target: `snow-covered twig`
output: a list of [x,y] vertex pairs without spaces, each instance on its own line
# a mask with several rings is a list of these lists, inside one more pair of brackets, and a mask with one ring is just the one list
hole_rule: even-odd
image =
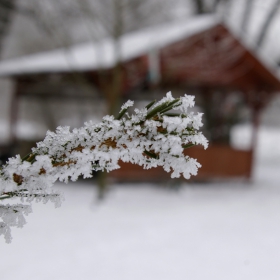
[[[0,170],[0,199],[19,197],[25,201],[30,202],[34,199],[45,202],[51,199],[58,207],[61,196],[51,188],[55,181],[59,180],[63,182],[74,181],[81,175],[85,178],[92,177],[92,171],[111,171],[120,167],[118,164],[119,160],[139,165],[146,169],[161,166],[167,172],[171,172],[171,178],[180,177],[181,173],[187,180],[192,175],[196,175],[200,165],[196,160],[185,155],[183,150],[194,145],[200,144],[207,148],[208,142],[199,129],[202,125],[202,113],[195,114],[187,110],[194,105],[194,97],[186,95],[175,100],[169,91],[166,96],[158,102],[152,102],[143,109],[135,109],[133,114],[128,114],[128,109],[133,106],[133,101],[128,101],[122,106],[119,115],[115,118],[111,116],[105,116],[100,124],[95,124],[91,122],[85,123],[84,127],[70,131],[70,127],[58,127],[56,132],[47,132],[46,138],[41,142],[37,143],[37,147],[32,149],[31,153],[22,159],[19,155],[9,159],[8,163]],[[0,233],[5,234],[7,242],[9,239],[10,226],[22,226],[24,219],[4,219],[2,214],[3,222],[0,226]],[[26,213],[18,206],[14,213]],[[171,110],[177,110],[179,113],[170,113]],[[10,212],[11,206],[7,206]]]

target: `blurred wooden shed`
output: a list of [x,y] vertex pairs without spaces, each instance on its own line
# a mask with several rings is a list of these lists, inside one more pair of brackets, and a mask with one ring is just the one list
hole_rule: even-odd
[[[176,96],[185,93],[196,94],[200,108],[204,109],[206,125],[205,132],[210,139],[210,147],[205,151],[198,146],[187,150],[187,154],[198,159],[202,166],[196,179],[205,180],[216,178],[242,177],[247,178],[251,177],[256,141],[256,135],[260,113],[274,94],[280,91],[280,82],[272,65],[268,63],[267,59],[256,53],[231,31],[229,27],[214,16],[202,16],[194,18],[144,30],[122,36],[117,44],[109,38],[101,41],[12,60],[0,63],[0,75],[11,77],[15,83],[15,90],[11,110],[11,140],[16,141],[15,128],[17,120],[17,105],[20,99],[30,95],[36,98],[54,98],[62,100],[73,98],[77,100],[95,98],[93,94],[73,94],[65,89],[73,85],[74,80],[84,80],[97,92],[99,97],[108,95],[110,91],[114,91],[117,83],[119,92],[114,92],[121,95],[123,99],[133,98],[149,100],[155,97],[155,92],[160,92],[162,95],[171,90]],[[231,146],[228,138],[230,129],[232,124],[238,122],[237,115],[236,108],[241,104],[250,111],[250,120],[254,128],[250,147],[246,150],[236,149]],[[169,175],[159,168],[143,171],[140,167],[129,164],[123,164],[121,169],[111,172],[111,176],[119,180],[165,180]]]

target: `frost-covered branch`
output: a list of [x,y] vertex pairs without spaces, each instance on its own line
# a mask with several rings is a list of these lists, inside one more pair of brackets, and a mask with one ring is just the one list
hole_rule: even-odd
[[[200,164],[194,159],[184,154],[184,150],[194,145],[201,144],[206,148],[208,144],[207,140],[199,130],[202,125],[202,113],[195,114],[187,110],[194,105],[194,96],[186,96],[174,99],[169,92],[162,100],[148,104],[143,110],[135,109],[133,114],[128,113],[128,108],[134,105],[130,100],[123,105],[119,114],[116,118],[112,116],[105,116],[100,124],[95,124],[91,122],[85,123],[84,127],[70,131],[70,127],[58,127],[56,132],[47,132],[46,138],[41,142],[37,143],[37,147],[32,149],[31,153],[22,159],[19,155],[9,159],[8,163],[0,170],[0,199],[19,197],[25,201],[30,202],[34,199],[45,202],[51,200],[58,206],[60,202],[60,195],[51,188],[57,180],[67,183],[69,179],[73,181],[77,180],[79,176],[86,178],[92,177],[92,171],[110,171],[120,168],[118,161],[129,162],[142,166],[146,169],[161,166],[167,172],[171,172],[171,178],[183,176],[187,179],[192,175],[196,175]],[[22,226],[25,221],[22,215],[31,212],[23,205],[3,205],[0,211],[17,214],[17,218],[12,215],[1,215],[3,221],[0,225],[0,233],[5,234],[6,240],[10,240],[10,226]],[[179,113],[169,113],[174,109]]]

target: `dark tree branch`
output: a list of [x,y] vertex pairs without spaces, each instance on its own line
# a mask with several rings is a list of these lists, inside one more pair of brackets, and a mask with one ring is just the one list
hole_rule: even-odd
[[205,8],[205,4],[204,0],[193,0],[193,4],[195,9],[195,14],[203,14],[207,12]]
[[241,31],[245,34],[247,33],[248,27],[250,21],[253,8],[253,4],[254,0],[247,0],[246,2],[244,11],[243,16],[241,23]]
[[271,8],[270,12],[267,14],[266,19],[261,29],[257,40],[256,43],[257,48],[260,48],[264,42],[267,34],[272,22],[276,15],[279,9],[280,5],[280,0],[277,0]]

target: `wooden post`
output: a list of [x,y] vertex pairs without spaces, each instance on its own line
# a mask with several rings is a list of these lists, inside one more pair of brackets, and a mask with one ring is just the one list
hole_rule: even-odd
[[259,91],[255,90],[255,91],[250,92],[249,101],[249,105],[251,106],[252,110],[252,126],[253,124],[252,131],[251,147],[252,153],[252,160],[250,173],[250,177],[252,177],[253,169],[256,159],[256,153],[258,142],[258,132],[260,124],[260,115],[263,108],[267,105],[269,98],[267,97],[271,94],[267,91],[263,90],[259,90]]

